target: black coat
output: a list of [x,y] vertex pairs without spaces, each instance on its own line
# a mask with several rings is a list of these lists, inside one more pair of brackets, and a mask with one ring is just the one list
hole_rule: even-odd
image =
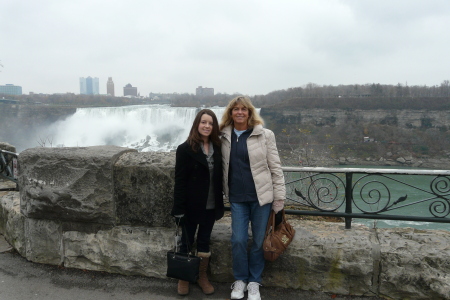
[[[201,148],[195,153],[187,142],[186,142],[178,146],[176,153],[175,178],[174,197],[174,204],[171,213],[172,216],[184,214],[189,219],[193,221],[201,221],[205,215],[207,199],[209,190],[210,180],[209,168],[206,157]],[[223,193],[222,184],[222,161],[221,148],[214,145],[214,151],[213,156],[214,162],[213,175],[215,198],[215,219],[218,220],[223,217],[224,213]]]

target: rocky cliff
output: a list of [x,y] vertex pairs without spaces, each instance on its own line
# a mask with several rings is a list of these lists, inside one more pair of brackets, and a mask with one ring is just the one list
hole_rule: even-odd
[[267,127],[273,130],[277,137],[277,144],[283,155],[285,165],[308,165],[321,166],[342,164],[349,165],[406,166],[446,169],[450,168],[450,111],[412,110],[371,110],[317,109],[295,110],[275,107],[262,109],[261,114],[266,122]]
[[43,135],[44,130],[43,129],[60,120],[62,120],[75,113],[76,108],[72,107],[60,106],[34,105],[0,104],[0,141],[7,142],[15,146],[19,152],[27,148],[31,141],[37,148],[47,137]]
[[344,126],[350,121],[355,121],[368,124],[373,123],[377,124],[397,126],[401,128],[441,128],[450,129],[450,111],[411,110],[365,110],[357,109],[353,110],[333,109],[316,109],[296,110],[285,108],[263,108],[260,113],[265,119],[269,119],[277,124],[293,124],[323,126]]

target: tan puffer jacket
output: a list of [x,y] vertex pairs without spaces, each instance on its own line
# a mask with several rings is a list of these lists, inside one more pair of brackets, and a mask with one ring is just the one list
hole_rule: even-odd
[[[247,144],[249,155],[250,166],[254,181],[259,202],[261,206],[272,202],[275,200],[283,207],[286,194],[285,187],[284,176],[281,168],[281,164],[276,145],[275,136],[271,130],[263,128],[262,125],[256,125],[247,140]],[[229,166],[231,147],[231,134],[232,126],[227,126],[222,131],[221,139],[222,143],[223,173],[223,189],[227,200],[229,195],[228,178]]]

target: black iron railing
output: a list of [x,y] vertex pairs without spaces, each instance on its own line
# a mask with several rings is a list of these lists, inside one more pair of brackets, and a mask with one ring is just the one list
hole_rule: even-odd
[[[395,220],[429,222],[450,223],[450,170],[393,169],[357,168],[328,168],[306,167],[283,167],[287,194],[285,205],[294,209],[286,209],[286,214],[301,215],[341,217],[345,219],[345,228],[350,230],[352,218]],[[309,210],[301,210],[305,205]],[[297,205],[300,209],[295,209]]]
[[11,152],[4,150],[0,150],[0,178],[12,181],[16,183],[16,188],[12,189],[13,188],[3,188],[0,190],[16,190],[18,189],[17,184],[17,177],[18,177],[17,173],[18,169],[17,160],[18,154],[13,152]]

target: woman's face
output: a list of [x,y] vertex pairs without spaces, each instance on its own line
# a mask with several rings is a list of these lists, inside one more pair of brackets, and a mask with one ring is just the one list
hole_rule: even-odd
[[206,114],[203,114],[201,117],[200,124],[199,122],[198,130],[201,136],[205,138],[208,138],[212,131],[213,127],[213,119],[210,115]]
[[237,105],[233,107],[231,116],[235,125],[240,126],[247,126],[249,117],[249,114],[248,109],[241,104],[237,104]]

